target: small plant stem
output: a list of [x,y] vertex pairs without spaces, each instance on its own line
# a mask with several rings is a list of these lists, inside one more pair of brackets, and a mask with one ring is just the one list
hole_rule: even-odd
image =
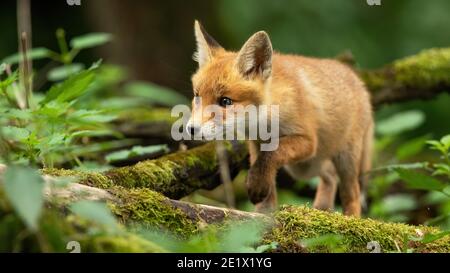
[[30,107],[32,103],[32,88],[31,63],[28,57],[28,48],[27,44],[28,44],[27,34],[28,33],[24,32],[21,35],[21,50],[23,58],[22,62],[22,70],[21,68],[23,84],[25,91],[25,108],[30,108]]
[[19,51],[22,55],[22,59],[19,65],[20,77],[21,86],[24,88],[24,92],[19,92],[18,96],[22,99],[18,100],[18,104],[23,108],[28,108],[30,104],[32,88],[32,81],[31,77],[32,65],[32,61],[28,58],[27,54],[32,46],[32,42],[31,11],[31,7],[30,0],[17,0],[17,25],[19,45]]
[[217,141],[216,148],[217,155],[218,159],[221,178],[223,185],[226,202],[228,207],[230,208],[234,208],[235,206],[235,197],[230,174],[228,161],[226,151],[226,149],[223,142],[221,141]]
[[56,35],[57,39],[61,54],[61,61],[66,65],[71,63],[71,58],[69,53],[68,46],[66,40],[65,32],[63,29],[59,28],[58,30],[57,28]]

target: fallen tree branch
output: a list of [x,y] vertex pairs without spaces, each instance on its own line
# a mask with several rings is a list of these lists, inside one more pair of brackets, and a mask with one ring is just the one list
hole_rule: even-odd
[[[271,215],[262,214],[196,204],[169,199],[156,192],[144,188],[128,189],[118,186],[114,186],[108,190],[103,190],[83,185],[73,184],[61,194],[61,191],[47,193],[47,198],[53,204],[60,206],[68,201],[85,199],[106,201],[112,211],[123,224],[139,223],[149,228],[163,228],[184,238],[203,232],[205,225],[225,225],[241,220],[254,220],[261,221],[266,227],[261,243],[266,244],[276,242],[278,246],[275,252],[324,252],[333,251],[333,248],[326,244],[312,246],[302,243],[306,240],[324,235],[339,236],[337,247],[346,252],[370,252],[367,248],[368,243],[378,244],[382,252],[412,251],[417,252],[450,252],[450,236],[444,237],[429,243],[422,243],[420,238],[427,234],[437,235],[441,230],[432,227],[416,226],[394,223],[387,223],[370,219],[363,219],[345,216],[339,213],[325,212],[302,206],[286,206]],[[58,216],[58,225],[63,225],[62,231],[67,233],[68,238],[74,238],[82,242],[83,249],[95,251],[134,252],[166,252],[164,248],[149,240],[128,232],[122,232],[118,234],[103,234],[97,237],[87,232],[74,232],[72,225],[76,225],[81,230],[88,228],[91,224],[75,221],[69,216],[62,217]],[[0,221],[11,214],[1,193],[0,195]],[[55,220],[49,213],[48,207],[43,225]],[[7,230],[13,239],[21,229]],[[5,246],[1,242],[9,239],[0,236],[0,247]],[[46,177],[47,183],[52,184],[52,178]],[[51,184],[46,188],[52,188]]]
[[[379,244],[381,252],[405,251],[410,250],[420,252],[450,252],[450,237],[448,236],[427,244],[421,243],[419,239],[427,234],[436,234],[440,232],[439,228],[419,226],[413,226],[396,223],[386,223],[381,221],[344,216],[340,213],[322,211],[303,206],[285,206],[271,215],[249,212],[172,200],[148,189],[133,189],[115,188],[107,192],[115,197],[104,199],[111,205],[113,211],[124,222],[137,221],[166,228],[173,232],[188,236],[201,231],[205,224],[223,224],[229,221],[244,220],[257,220],[270,224],[264,235],[263,243],[275,242],[279,244],[277,251],[286,252],[299,252],[312,251],[322,252],[331,250],[325,245],[309,248],[300,242],[323,235],[335,235],[340,237],[342,250],[348,252],[368,252],[367,244],[371,242]],[[98,194],[98,189],[91,188],[93,196]],[[155,219],[164,219],[164,221],[155,221]],[[106,194],[102,193],[100,199]]]
[[368,87],[372,94],[372,104],[376,107],[382,104],[419,99],[428,99],[433,97],[442,92],[450,92],[450,48],[437,48],[435,49],[428,49],[414,55],[396,61],[378,70],[372,70],[360,71],[359,74]]
[[[140,162],[132,166],[117,168],[101,173],[73,171],[74,170],[46,169],[42,170],[44,174],[55,176],[66,176],[77,177],[77,182],[85,185],[107,189],[113,186],[122,186],[126,188],[134,188],[144,187],[158,192],[170,198],[178,199],[187,195],[198,189],[212,189],[221,184],[219,170],[219,165],[216,154],[215,143],[210,143],[186,151],[182,151],[167,155],[157,159]],[[245,144],[241,142],[224,142],[229,162],[230,174],[234,176],[242,169],[247,167],[247,158],[248,154]]]

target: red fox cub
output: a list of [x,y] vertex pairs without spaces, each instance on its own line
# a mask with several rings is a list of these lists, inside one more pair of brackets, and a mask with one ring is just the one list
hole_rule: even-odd
[[349,215],[360,216],[362,192],[365,185],[366,172],[370,169],[373,122],[370,97],[363,83],[349,67],[336,61],[328,59],[319,59],[273,52],[271,41],[267,33],[263,31],[258,32],[251,36],[238,52],[226,51],[195,21],[195,36],[198,50],[194,56],[200,67],[192,77],[194,96],[192,115],[187,126],[188,131],[194,134],[215,126],[212,116],[197,113],[199,101],[195,99],[201,97],[201,107],[213,104],[222,107],[224,112],[221,118],[226,119],[228,111],[224,108],[252,105],[260,106],[270,104],[279,106],[279,131],[278,148],[271,151],[261,150],[261,140],[248,140],[251,165],[246,182],[249,199],[255,204],[258,211],[266,211],[276,209],[277,199],[275,179],[278,169],[284,168],[297,179],[307,179],[318,175],[320,179],[313,206],[318,209],[333,210],[336,191],[339,179],[339,192],[344,214]]

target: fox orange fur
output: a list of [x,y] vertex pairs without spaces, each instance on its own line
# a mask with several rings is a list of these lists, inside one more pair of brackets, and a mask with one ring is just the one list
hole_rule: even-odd
[[[361,212],[361,198],[367,172],[371,166],[371,151],[373,128],[373,120],[369,94],[364,85],[352,69],[337,61],[329,59],[320,59],[273,52],[271,42],[267,32],[261,31],[256,33],[248,39],[239,52],[226,51],[195,21],[195,35],[197,43],[197,50],[195,58],[200,65],[192,79],[195,96],[201,96],[203,105],[217,104],[224,98],[229,98],[225,103],[236,105],[261,105],[268,104],[279,105],[280,133],[278,150],[270,151],[260,151],[258,140],[248,141],[250,156],[250,168],[247,179],[248,196],[260,211],[273,210],[277,204],[275,179],[278,169],[283,167],[294,177],[304,179],[319,176],[320,180],[313,206],[320,209],[328,210],[333,209],[338,184],[344,214],[359,216]],[[199,125],[199,130],[211,121],[211,117],[197,116],[193,107],[193,117]]]

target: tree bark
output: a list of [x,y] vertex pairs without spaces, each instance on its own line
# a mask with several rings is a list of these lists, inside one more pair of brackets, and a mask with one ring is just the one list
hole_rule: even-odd
[[[100,201],[105,201],[123,225],[137,222],[149,228],[163,228],[176,235],[185,238],[203,232],[206,225],[232,225],[239,221],[253,221],[263,226],[264,233],[259,244],[276,243],[277,247],[270,251],[279,252],[328,252],[338,250],[348,252],[371,252],[370,246],[381,252],[450,252],[450,238],[447,236],[428,243],[421,242],[424,236],[438,234],[440,230],[432,227],[416,226],[394,223],[386,223],[370,219],[363,219],[345,216],[339,213],[325,212],[302,206],[285,206],[272,214],[268,215],[190,203],[167,198],[156,192],[144,188],[138,189],[128,189],[118,186],[114,186],[107,190],[100,189],[74,183],[62,191],[45,191],[50,206],[45,210],[55,206],[59,207],[74,201],[86,199]],[[105,234],[99,237],[86,232],[75,235],[84,250],[119,252],[163,252],[167,251],[164,247],[138,235],[125,232],[119,235]],[[339,242],[333,246],[324,243],[317,245],[308,245],[308,240],[322,235],[335,236]],[[79,229],[82,222],[73,221],[70,214],[57,219],[65,225],[62,231],[69,233],[69,226],[76,225]],[[0,194],[0,215],[9,215],[7,208],[5,212],[3,195]],[[52,189],[53,178],[46,176],[46,189]],[[42,220],[48,222],[49,217]]]
[[380,69],[374,70],[360,70],[359,73],[361,77],[366,84],[372,95],[372,103],[375,108],[383,104],[420,99],[428,99],[433,97],[442,92],[450,92],[450,48],[437,48],[424,50],[417,54],[393,62]]
[[[101,173],[75,171],[71,170],[51,169],[43,169],[42,173],[54,176],[70,176],[77,177],[78,183],[91,186],[107,189],[113,186],[121,186],[127,188],[147,188],[158,192],[170,198],[177,199],[181,198],[199,189],[212,189],[221,184],[218,161],[214,142],[213,142],[185,151],[181,151],[170,154],[157,159],[144,161],[138,163],[132,166],[117,168]],[[242,169],[247,167],[247,158],[248,154],[245,143],[234,141],[232,142],[224,142],[229,162],[230,172],[232,178]]]

